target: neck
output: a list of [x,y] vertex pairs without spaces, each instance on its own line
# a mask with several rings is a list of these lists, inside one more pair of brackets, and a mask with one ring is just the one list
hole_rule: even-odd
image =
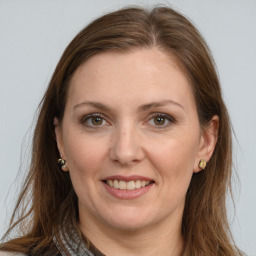
[[174,225],[169,225],[169,221],[158,223],[153,226],[142,228],[144,229],[130,230],[122,230],[111,227],[105,227],[94,222],[95,221],[84,222],[80,219],[79,225],[83,235],[89,239],[100,251],[106,255],[117,256],[117,255],[128,256],[134,255],[151,256],[155,255],[162,256],[182,256],[184,246],[181,234],[181,219],[175,220]]

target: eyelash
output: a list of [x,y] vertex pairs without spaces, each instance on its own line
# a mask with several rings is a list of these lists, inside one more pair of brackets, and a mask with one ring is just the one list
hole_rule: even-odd
[[94,114],[90,114],[85,116],[81,119],[81,123],[85,125],[86,127],[91,128],[100,128],[103,125],[100,125],[97,127],[97,125],[94,125],[90,124],[90,125],[87,123],[90,119],[92,123],[92,118],[100,118],[100,119],[104,121],[102,122],[107,122],[105,118],[102,114],[96,113],[92,113]]
[[[149,123],[149,121],[154,119],[155,118],[159,118],[164,119],[164,123],[165,122],[163,125],[159,124],[161,125],[152,124],[152,126],[156,127],[159,129],[163,129],[169,126],[174,123],[175,123],[175,119],[169,115],[161,113],[152,113],[147,120],[146,123]],[[84,116],[81,120],[81,123],[85,125],[86,127],[91,128],[99,128],[106,124],[94,125],[92,123],[92,118],[100,118],[102,121],[103,122],[109,123],[103,115],[99,113],[95,113]],[[89,120],[91,120],[91,124],[88,124]],[[167,121],[167,125],[166,123]]]
[[154,113],[150,115],[150,117],[147,122],[149,122],[149,121],[154,119],[155,118],[161,118],[165,120],[164,122],[168,122],[167,124],[161,125],[156,125],[155,123],[154,127],[155,126],[161,129],[161,128],[165,128],[169,126],[170,125],[175,122],[174,118],[169,115],[161,113]]

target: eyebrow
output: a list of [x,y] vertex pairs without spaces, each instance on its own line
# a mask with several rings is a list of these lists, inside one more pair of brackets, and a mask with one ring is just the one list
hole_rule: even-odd
[[180,104],[172,100],[163,100],[165,101],[155,102],[143,105],[138,108],[141,111],[145,111],[153,108],[160,107],[168,105],[175,105],[183,109],[184,110],[185,110],[183,106]]
[[[183,106],[180,104],[172,100],[166,100],[158,102],[154,102],[147,104],[143,105],[139,107],[138,108],[139,111],[143,111],[150,110],[150,109],[164,106],[169,105],[175,105],[185,110]],[[88,106],[104,111],[111,111],[111,108],[101,103],[97,102],[87,101],[83,101],[85,102],[80,103],[76,105],[75,105],[73,109],[75,109],[84,106]]]
[[97,102],[87,101],[83,101],[85,102],[80,103],[76,105],[75,105],[73,109],[74,109],[84,106],[88,106],[93,107],[97,109],[99,109],[105,111],[110,111],[111,109],[105,105],[101,103]]

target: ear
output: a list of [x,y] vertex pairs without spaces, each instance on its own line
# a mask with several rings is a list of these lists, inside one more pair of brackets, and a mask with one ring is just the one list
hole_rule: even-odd
[[[58,149],[60,156],[63,160],[66,160],[64,147],[63,144],[63,138],[61,124],[58,118],[54,117],[54,121],[53,119],[55,130],[55,135]],[[64,171],[65,171],[64,169],[67,168],[67,164],[65,164],[65,168],[63,169],[62,167],[63,172]]]
[[201,171],[201,169],[198,165],[201,159],[202,159],[207,163],[210,159],[214,151],[216,143],[217,143],[218,136],[219,122],[219,117],[216,115],[214,115],[207,125],[203,128],[202,129],[201,133],[200,140],[197,157],[196,157],[194,165],[194,173]]

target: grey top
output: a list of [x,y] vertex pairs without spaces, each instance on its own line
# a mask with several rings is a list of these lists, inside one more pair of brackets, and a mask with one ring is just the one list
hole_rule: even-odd
[[21,253],[16,253],[8,252],[0,251],[0,256],[25,256],[25,254]]
[[[71,222],[67,221],[64,225],[59,231],[58,240],[54,235],[53,240],[54,244],[55,244],[59,251],[61,256],[105,256],[97,250],[94,246],[90,246],[90,251],[88,248],[86,244],[75,228],[72,224]],[[0,251],[0,256],[26,256],[26,254],[14,252],[8,252]]]
[[66,220],[63,226],[59,230],[58,238],[54,235],[53,240],[61,255],[64,256],[104,256],[100,251],[87,241],[89,245],[86,244],[81,234],[79,234],[78,228],[75,227],[71,220]]
[[[53,237],[53,241],[55,245],[58,249],[60,253],[61,256],[105,256],[100,251],[91,244],[90,244],[88,240],[88,246],[85,242],[84,239],[80,233],[79,235],[79,231],[75,224],[72,224],[72,221],[66,219],[65,223],[61,226],[58,231],[58,235]],[[26,254],[0,251],[0,256],[26,256]]]

